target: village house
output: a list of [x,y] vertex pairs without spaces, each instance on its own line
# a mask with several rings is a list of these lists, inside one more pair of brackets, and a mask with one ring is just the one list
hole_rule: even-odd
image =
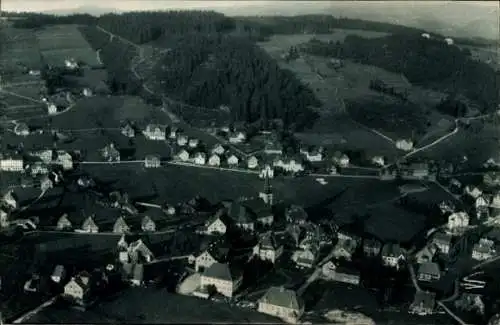
[[72,170],[73,168],[73,159],[71,155],[67,152],[63,150],[56,150],[54,155],[53,153],[53,159],[52,163],[56,165],[61,166],[63,170],[67,171],[68,170]]
[[382,243],[378,240],[374,239],[365,239],[363,242],[363,251],[366,256],[371,257],[375,257],[379,255],[382,247]]
[[264,153],[268,155],[282,155],[283,153],[283,145],[277,141],[269,141],[271,142],[267,142],[264,148]]
[[238,202],[231,202],[227,209],[227,215],[233,224],[240,229],[250,231],[255,231],[255,215],[246,207],[242,204]]
[[244,142],[246,139],[246,135],[244,132],[238,131],[240,132],[235,132],[229,135],[229,142],[233,144],[238,144]]
[[328,171],[330,175],[337,175],[338,173],[338,169],[335,165],[331,165],[328,169],[327,171]]
[[19,122],[14,128],[14,133],[19,136],[27,136],[30,134],[30,130],[27,124],[22,122]]
[[446,233],[438,232],[432,237],[431,244],[436,245],[440,251],[444,254],[448,254],[450,250],[451,243],[451,239],[452,239],[451,235]]
[[383,264],[386,266],[398,269],[400,268],[401,264],[406,258],[405,254],[407,253],[405,251],[399,244],[389,243],[384,245],[381,252]]
[[35,177],[38,175],[44,175],[49,173],[49,169],[47,166],[47,165],[40,161],[37,161],[33,163],[26,168],[27,172],[33,177]]
[[428,39],[430,39],[430,34],[426,33],[422,33],[421,36],[422,37]]
[[177,145],[181,147],[186,146],[188,143],[188,137],[185,135],[178,135],[177,140]]
[[146,155],[145,159],[144,160],[144,164],[146,168],[159,168],[161,165],[161,161],[160,156],[156,155]]
[[103,159],[107,162],[120,162],[120,152],[115,147],[114,143],[111,143],[101,150],[101,154]]
[[373,164],[381,167],[385,166],[385,161],[384,157],[380,156],[375,156],[371,158],[372,165]]
[[214,216],[207,221],[206,226],[206,230],[205,232],[210,235],[215,235],[213,234],[221,235],[225,234],[228,228],[229,224],[225,209],[219,209]]
[[350,268],[344,267],[337,265],[335,261],[331,260],[322,266],[321,272],[324,279],[355,285],[359,285],[360,281],[360,275],[359,271]]
[[232,154],[227,158],[227,163],[229,167],[238,167],[239,163],[239,159],[236,155]]
[[66,275],[66,270],[63,265],[57,265],[54,270],[51,276],[51,280],[56,283],[60,283],[65,279]]
[[242,282],[242,272],[234,267],[227,264],[218,263],[214,263],[203,272],[201,276],[201,287],[206,288],[211,286],[215,287],[216,291],[221,294],[231,299],[238,288],[239,288]]
[[194,163],[198,165],[205,165],[206,161],[206,154],[203,152],[198,152],[197,154],[196,152],[194,159]]
[[280,159],[276,160],[273,162],[273,166],[276,167],[280,168],[287,172],[296,173],[304,171],[305,169],[302,162],[302,157],[298,157],[296,158]]
[[309,148],[306,148],[300,149],[300,153],[304,156],[307,161],[314,162],[319,162],[323,160],[323,153],[321,148],[318,148],[313,147]]
[[135,130],[133,126],[128,122],[121,127],[121,134],[129,138],[134,138],[135,136]]
[[31,76],[40,76],[41,74],[40,70],[29,70],[28,74]]
[[415,179],[420,180],[425,179],[430,177],[430,173],[429,166],[427,163],[414,163],[407,166],[403,166],[401,171],[401,175],[403,179]]
[[130,232],[130,227],[127,223],[124,218],[125,217],[119,217],[117,218],[113,226],[113,232],[116,233],[121,233],[121,234]]
[[254,156],[252,156],[248,158],[247,163],[247,167],[250,169],[254,169],[258,167],[258,159]]
[[448,218],[448,220],[447,227],[450,232],[453,233],[459,232],[465,229],[469,224],[469,217],[467,213],[465,212],[456,212],[451,214]]
[[286,289],[282,287],[270,287],[263,297],[259,299],[257,308],[258,312],[266,314],[285,319],[298,320],[304,312],[304,303],[298,294],[294,291],[290,289]]
[[92,90],[88,88],[84,88],[82,92],[82,95],[86,97],[91,97],[93,95]]
[[208,161],[208,165],[214,167],[219,167],[221,163],[221,161],[219,155],[218,155],[214,153],[214,154],[211,155]]
[[430,262],[425,262],[421,264],[420,265],[417,272],[417,278],[419,281],[430,282],[437,281],[440,279],[441,275],[440,267],[437,263],[428,261]]
[[155,221],[149,216],[147,215],[143,217],[141,221],[141,228],[143,232],[155,232],[156,230],[156,225]]
[[73,70],[78,68],[78,64],[74,58],[64,59],[65,67],[72,70]]
[[189,161],[190,157],[190,155],[188,151],[184,149],[183,149],[176,155],[177,159],[183,162],[185,162]]
[[155,257],[151,250],[147,246],[141,239],[139,239],[126,245],[125,237],[123,235],[118,244],[119,248],[119,259],[121,263],[126,264],[139,264],[150,263],[154,261]]
[[89,302],[92,297],[91,294],[93,282],[93,279],[91,274],[85,271],[83,271],[72,277],[68,283],[64,287],[64,291],[63,296],[70,301],[80,305],[85,305]]
[[266,164],[261,170],[259,174],[259,178],[270,178],[270,179],[274,178],[274,170],[270,165]]
[[4,228],[8,227],[10,222],[9,217],[9,213],[4,209],[0,207],[0,228]]
[[307,212],[304,209],[303,207],[296,205],[291,205],[290,207],[286,209],[285,214],[285,218],[287,223],[291,224],[304,225],[308,218]]
[[334,248],[334,251],[333,256],[337,259],[341,259],[341,258],[346,260],[349,261],[351,260],[352,256],[356,250],[357,246],[357,242],[356,241],[351,239],[352,240],[339,240],[336,244]]
[[418,251],[415,255],[415,260],[417,264],[421,264],[429,262],[432,262],[439,249],[436,244],[430,243],[432,244],[428,244]]
[[193,139],[189,139],[188,144],[189,147],[192,148],[197,148],[199,144],[199,140],[195,138],[191,138]]
[[14,210],[18,208],[19,202],[18,204],[19,199],[15,192],[12,190],[8,190],[6,194],[3,197],[1,201],[5,207],[10,209]]
[[218,143],[212,148],[211,152],[212,154],[220,156],[224,154],[225,153],[225,149],[222,145]]
[[0,169],[1,171],[10,172],[22,172],[24,169],[24,161],[22,157],[23,156],[18,155],[4,156],[0,154]]
[[350,160],[348,156],[338,151],[337,151],[333,154],[332,159],[332,161],[335,165],[339,167],[344,168],[349,166]]
[[150,140],[161,141],[166,140],[166,127],[156,124],[148,124],[143,132],[143,134],[146,138]]
[[292,259],[298,266],[306,268],[312,268],[316,262],[319,256],[319,247],[317,246],[312,246],[312,245],[307,248],[308,249],[298,250],[293,254]]
[[249,199],[241,202],[241,204],[248,208],[255,216],[258,223],[265,226],[269,226],[273,224],[274,220],[274,216],[271,208],[271,204],[260,197],[257,198]]
[[472,252],[472,258],[479,261],[483,261],[492,258],[492,257],[496,256],[496,249],[495,244],[492,240],[484,238],[481,238],[478,243],[474,244]]
[[182,131],[182,130],[176,127],[172,127],[170,128],[169,137],[171,139],[176,139],[177,137],[177,136],[181,135]]
[[414,144],[412,140],[408,139],[399,139],[396,141],[396,145],[397,149],[399,149],[403,151],[408,151],[406,152],[413,150],[413,148]]
[[414,314],[421,316],[429,315],[433,313],[436,302],[435,299],[435,293],[431,292],[422,291],[416,290],[414,300],[409,308],[409,313]]
[[53,103],[48,102],[47,105],[47,109],[48,115],[53,115],[57,114],[58,110],[57,111],[57,106]]
[[95,222],[93,217],[92,216],[88,216],[84,221],[81,227],[81,232],[92,233],[97,233],[99,232],[99,228]]
[[483,191],[481,190],[477,187],[471,185],[467,185],[464,190],[466,194],[470,196],[475,199],[476,199],[483,194]]
[[71,230],[72,228],[72,224],[69,219],[67,214],[63,214],[58,220],[57,222],[56,229],[60,231]]
[[278,258],[280,257],[283,252],[283,245],[276,237],[271,231],[269,231],[261,235],[258,243],[253,249],[253,255],[256,256],[262,260],[271,261],[269,262],[275,263]]
[[43,163],[47,164],[51,164],[53,160],[54,151],[49,149],[45,149],[47,150],[42,150],[34,151],[30,153],[31,156],[39,158]]
[[454,44],[454,40],[451,38],[445,38],[444,40],[447,45],[452,45]]
[[223,242],[212,242],[206,248],[201,250],[197,255],[192,257],[191,256],[191,260],[194,257],[194,266],[196,272],[202,272],[211,266],[215,263],[227,263],[229,258],[229,248],[227,244]]

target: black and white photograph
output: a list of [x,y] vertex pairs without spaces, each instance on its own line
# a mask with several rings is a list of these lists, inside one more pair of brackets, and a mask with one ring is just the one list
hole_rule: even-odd
[[403,325],[500,325],[500,4],[496,1],[342,1],[0,0],[0,324],[284,324]]

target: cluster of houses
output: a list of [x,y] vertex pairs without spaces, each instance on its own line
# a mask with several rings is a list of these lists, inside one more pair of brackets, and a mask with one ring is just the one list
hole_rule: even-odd
[[58,150],[48,149],[46,150],[42,150],[32,151],[23,156],[19,154],[0,155],[0,171],[5,172],[10,172],[23,173],[35,177],[42,175],[46,175],[50,173],[53,166],[57,166],[64,171],[67,171],[73,169],[73,157],[67,152],[63,150]]

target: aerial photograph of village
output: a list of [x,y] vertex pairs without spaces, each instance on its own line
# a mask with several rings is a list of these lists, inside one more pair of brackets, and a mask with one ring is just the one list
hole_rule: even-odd
[[0,324],[204,324],[224,323],[392,325],[500,325],[500,8],[496,1],[274,1],[2,0],[0,14]]

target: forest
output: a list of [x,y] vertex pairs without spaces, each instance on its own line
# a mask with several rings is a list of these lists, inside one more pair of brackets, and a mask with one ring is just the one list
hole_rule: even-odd
[[309,54],[344,59],[350,59],[363,64],[373,65],[397,73],[402,73],[413,84],[453,94],[460,94],[479,104],[483,111],[491,112],[497,109],[499,101],[498,90],[500,82],[500,74],[485,63],[472,60],[468,51],[462,50],[455,46],[450,46],[441,41],[406,35],[395,34],[383,38],[367,39],[353,35],[346,37],[344,43],[313,40],[302,46],[301,50]]

